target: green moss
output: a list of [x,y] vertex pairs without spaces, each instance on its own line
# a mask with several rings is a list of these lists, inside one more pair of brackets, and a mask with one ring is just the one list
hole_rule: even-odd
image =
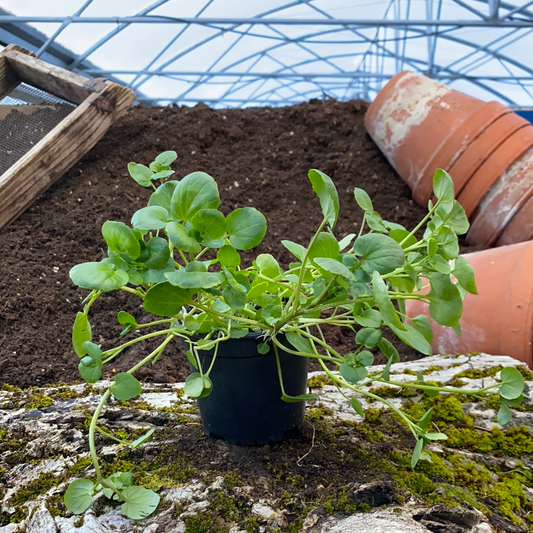
[[83,526],[84,524],[84,518],[83,516],[79,516],[73,523],[74,527],[79,528]]
[[54,404],[54,400],[50,396],[46,395],[42,390],[36,393],[29,396],[27,402],[24,406],[24,410],[42,409],[50,406]]
[[499,366],[495,366],[485,370],[476,369],[472,369],[466,370],[455,375],[454,374],[454,378],[479,379],[489,377],[493,377],[504,368],[500,364]]
[[18,387],[5,383],[0,387],[1,392],[2,391],[9,392],[22,392],[22,389]]
[[227,472],[224,476],[224,485],[225,485],[227,489],[231,490],[237,486],[242,483],[242,479],[238,473],[234,471],[229,471],[231,472]]
[[185,528],[185,533],[226,533],[229,531],[229,527],[225,526],[208,511],[202,511],[193,516],[184,518]]
[[[418,396],[418,392],[408,388],[385,386],[375,387],[370,389],[369,392],[383,398],[397,398],[395,397],[408,398]],[[375,401],[371,398],[367,398],[368,403]]]
[[317,375],[310,378],[309,378],[307,383],[309,388],[321,388],[325,385],[331,385],[333,382],[328,376],[320,374],[322,375]]
[[520,510],[526,503],[526,497],[523,489],[519,481],[515,479],[504,479],[503,481],[492,485],[489,498],[494,502],[498,502],[498,509],[501,514],[515,523],[519,523],[516,519],[515,512]]

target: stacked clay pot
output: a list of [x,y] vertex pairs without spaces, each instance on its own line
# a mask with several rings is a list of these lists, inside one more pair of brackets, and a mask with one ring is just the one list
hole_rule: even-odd
[[365,115],[365,125],[370,135],[399,174],[410,186],[415,201],[424,207],[432,196],[432,180],[436,167],[447,171],[454,181],[457,200],[463,207],[471,223],[467,239],[470,244],[496,245],[509,244],[533,239],[533,125],[507,107],[496,102],[485,102],[455,90],[417,73],[405,71],[395,75],[378,94]]
[[435,324],[430,317],[428,305],[420,300],[406,300],[406,313],[410,318],[423,314],[429,318],[433,325],[433,338],[432,347],[435,353],[461,353],[482,352],[494,355],[508,355],[526,363],[533,368],[533,286],[533,241],[529,241],[464,255],[472,266],[474,271],[478,295],[467,294],[463,302],[463,313],[459,322],[462,336],[458,337],[452,329]]

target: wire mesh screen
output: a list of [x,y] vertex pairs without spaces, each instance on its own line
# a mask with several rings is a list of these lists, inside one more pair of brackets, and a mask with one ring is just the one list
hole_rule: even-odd
[[5,172],[34,146],[62,120],[72,112],[76,106],[53,95],[27,84],[23,83],[0,100],[0,176]]

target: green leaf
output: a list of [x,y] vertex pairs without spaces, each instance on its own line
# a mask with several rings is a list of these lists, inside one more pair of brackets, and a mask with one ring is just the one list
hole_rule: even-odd
[[374,212],[372,213],[366,213],[365,221],[368,225],[372,231],[380,233],[387,233],[387,229],[381,222],[381,218],[378,213]]
[[321,232],[317,237],[309,250],[308,258],[311,260],[318,257],[323,258],[329,258],[336,259],[339,255],[340,250],[338,241],[336,239],[331,233],[325,232]]
[[342,263],[334,259],[328,258],[318,257],[313,259],[314,263],[324,270],[333,274],[338,275],[351,280],[356,281],[354,274]]
[[[368,367],[372,365],[374,361],[374,355],[370,352],[367,350],[363,350],[357,354],[356,357],[356,362],[365,367]],[[380,334],[381,337],[381,332],[378,330]],[[364,345],[368,347],[370,346],[366,345]]]
[[438,243],[439,252],[445,259],[452,260],[458,256],[460,252],[457,236],[448,226],[442,226],[438,231],[435,237]]
[[417,350],[421,353],[427,355],[432,355],[432,350],[431,346],[424,336],[417,330],[408,324],[404,324],[404,330],[391,326],[390,326],[392,330],[396,335],[400,339],[407,344]]
[[452,231],[458,235],[466,234],[470,225],[465,212],[461,205],[455,200],[450,212],[447,211],[445,207],[439,205],[434,214],[446,225],[450,227]]
[[361,328],[357,333],[355,339],[356,343],[364,346],[371,349],[377,346],[382,336],[381,330],[373,328]]
[[133,315],[124,311],[120,311],[117,315],[117,319],[120,324],[124,325],[133,324],[131,325],[137,326],[137,324],[136,320]]
[[353,240],[356,236],[357,235],[352,233],[346,236],[340,241],[339,242],[339,248],[341,252],[350,246]]
[[64,503],[68,510],[74,514],[83,514],[91,505],[95,487],[92,481],[85,479],[77,479],[71,482],[64,495]]
[[98,262],[89,262],[77,265],[72,268],[69,273],[71,280],[77,285],[83,288],[107,292],[119,289],[128,283],[129,278],[126,272],[122,269],[114,270],[106,263]]
[[508,406],[502,403],[497,414],[497,419],[499,424],[503,426],[510,422],[511,418],[512,420],[512,415],[511,411]]
[[361,403],[357,398],[353,397],[352,396],[349,401],[351,405],[359,416],[364,417],[364,411]]
[[152,435],[155,431],[155,428],[151,428],[143,435],[132,442],[127,446],[131,449],[132,449],[136,448],[146,442]]
[[431,440],[429,441],[443,440],[447,440],[448,438],[445,434],[441,433],[424,433],[423,435],[424,439]]
[[125,253],[134,259],[138,257],[140,253],[140,245],[132,230],[122,222],[106,221],[103,225],[101,231],[108,247],[112,251],[118,253]]
[[[120,491],[127,487],[132,486],[132,476],[131,472],[116,472],[110,476],[105,479],[111,483]],[[112,499],[116,501],[124,501],[111,489],[106,487],[101,490],[108,499]]]
[[130,162],[128,165],[128,171],[131,177],[139,184],[144,187],[151,187],[151,177],[153,173],[151,169],[143,165]]
[[282,394],[281,399],[287,403],[297,403],[308,400],[313,400],[318,399],[318,396],[314,394],[301,394],[297,396],[291,396],[286,394]]
[[166,317],[175,315],[180,312],[183,306],[191,302],[191,298],[195,291],[187,290],[178,287],[171,284],[167,281],[154,286],[148,290],[144,297],[143,307],[148,312],[159,316]]
[[111,392],[115,399],[122,401],[127,401],[140,395],[142,391],[141,383],[132,375],[128,373],[120,373],[115,376],[114,383],[111,388]]
[[163,208],[170,212],[171,206],[171,200],[176,186],[179,181],[169,181],[160,185],[152,194],[148,202],[148,206],[158,206]]
[[212,387],[212,383],[208,377],[197,372],[196,372],[189,375],[186,379],[184,389],[184,393],[188,396],[192,398],[199,398],[204,397],[211,391]]
[[257,346],[257,350],[259,354],[265,355],[265,354],[269,353],[270,349],[270,344],[267,342],[262,342],[264,343],[259,343]]
[[391,342],[384,338],[382,338],[378,344],[378,347],[388,360],[391,360],[392,363],[396,363],[400,360],[398,352],[395,346]]
[[261,254],[257,256],[255,263],[261,274],[262,275],[270,279],[275,279],[281,274],[281,270],[278,263],[274,257],[270,254]]
[[176,221],[181,221],[185,222],[191,220],[200,210],[209,209],[216,209],[220,206],[220,201],[217,184],[213,178],[207,174],[202,172],[194,172],[184,177],[180,182],[176,185],[171,202],[171,218]]
[[251,207],[236,209],[227,216],[226,221],[227,226],[226,230],[229,235],[229,241],[237,250],[250,250],[259,244],[263,239],[266,233],[267,225],[265,217],[256,209]]
[[149,257],[145,262],[145,266],[151,269],[159,269],[165,266],[170,257],[170,252],[168,244],[166,240],[160,237],[154,236],[146,243],[146,249],[149,253]]
[[408,319],[412,322],[414,328],[421,333],[424,337],[429,343],[433,342],[433,333],[432,326],[429,320],[426,316],[421,314],[416,317]]
[[95,383],[100,379],[102,366],[101,353],[100,347],[89,341],[83,342],[83,347],[87,354],[79,361],[78,369],[82,378],[89,383]]
[[435,256],[438,250],[438,244],[435,238],[430,238],[427,243],[427,253],[429,257],[431,257]]
[[524,380],[520,372],[515,367],[507,367],[501,370],[500,379],[501,380],[500,393],[501,397],[509,400],[513,400],[517,398],[522,394],[524,387]]
[[155,172],[151,177],[152,180],[163,179],[168,177],[175,173],[174,171],[170,170],[160,170],[162,171]]
[[355,187],[354,190],[354,196],[356,201],[360,208],[367,212],[373,212],[374,208],[371,200],[368,194],[362,189]]
[[431,317],[439,324],[446,326],[453,327],[460,319],[462,312],[462,299],[459,290],[451,281],[449,275],[441,274],[432,274],[430,280],[431,290],[427,297],[430,299],[429,310]]
[[160,165],[168,167],[171,164],[177,159],[177,153],[174,151],[165,151],[157,156],[154,161]]
[[307,251],[305,247],[301,245],[288,240],[282,240],[281,243],[286,249],[301,261],[303,260]]
[[314,353],[313,349],[310,342],[307,338],[302,337],[299,333],[295,332],[287,332],[286,337],[287,341],[295,348],[295,350],[301,353],[311,354]]
[[223,237],[226,232],[226,220],[223,214],[219,211],[215,209],[202,209],[196,213],[191,222],[194,229],[201,233],[204,241],[209,241],[216,240]]
[[460,256],[455,259],[454,269],[452,271],[453,276],[457,279],[458,283],[467,291],[472,294],[476,295],[478,294],[477,289],[475,282],[474,272],[472,267],[466,258],[462,256]]
[[432,267],[439,273],[448,275],[451,271],[451,266],[449,262],[437,253],[431,258],[429,262]]
[[196,253],[201,252],[201,245],[194,238],[190,237],[184,227],[176,222],[170,222],[165,227],[165,231],[170,241],[176,248],[185,252]]
[[429,424],[431,420],[432,414],[432,408],[431,408],[418,420],[417,424],[420,428],[425,430]]
[[380,312],[374,309],[366,309],[359,314],[354,316],[354,319],[356,323],[364,327],[377,328],[381,326],[382,322],[382,316]]
[[339,372],[346,381],[350,383],[356,383],[364,379],[368,375],[368,371],[363,367],[353,367],[351,364],[344,363],[339,366]]
[[377,270],[381,274],[387,274],[400,267],[405,263],[405,256],[403,250],[399,244],[387,235],[379,234],[366,234],[356,239],[353,247],[354,253],[362,258],[362,268],[370,274]]
[[411,468],[414,469],[420,459],[420,457],[422,450],[424,446],[424,440],[422,439],[418,439],[415,446],[411,460]]
[[83,342],[92,340],[92,333],[90,324],[88,320],[87,314],[81,312],[77,312],[76,318],[73,325],[72,332],[72,342],[74,350],[77,355],[81,357],[85,355],[86,351],[83,347]]
[[131,486],[124,489],[122,493],[126,501],[122,504],[121,508],[124,514],[129,518],[136,520],[144,519],[155,511],[159,503],[160,499],[159,495],[151,490],[135,486]]
[[141,230],[156,230],[165,228],[165,227],[169,221],[169,215],[166,208],[158,206],[148,206],[135,212],[131,220],[132,226]]
[[[393,229],[387,234],[403,248],[401,249],[405,249],[417,243],[417,239],[414,235],[410,235],[410,232],[404,229]],[[407,240],[401,244],[406,238]]]
[[436,169],[433,178],[433,190],[436,197],[439,201],[439,207],[443,210],[450,212],[453,206],[454,198],[454,184],[452,179],[447,172],[441,169]]
[[217,286],[224,282],[226,278],[223,273],[217,272],[191,272],[184,270],[178,270],[170,273],[165,273],[165,276],[171,284],[184,289],[205,289]]
[[336,223],[339,211],[339,200],[337,191],[333,182],[327,175],[316,169],[311,169],[308,174],[308,177],[311,183],[313,189],[319,198],[323,215],[327,223],[333,228]]
[[372,275],[372,283],[376,304],[382,316],[384,322],[387,326],[401,330],[406,330],[405,326],[399,318],[388,293],[387,286],[377,271],[374,271]]
[[217,251],[217,258],[221,265],[225,267],[235,267],[239,266],[241,262],[241,258],[239,254],[232,245],[225,245]]
[[246,304],[247,300],[245,292],[235,290],[232,286],[225,286],[222,295],[225,302],[229,305],[231,309],[235,310],[239,310],[243,308]]

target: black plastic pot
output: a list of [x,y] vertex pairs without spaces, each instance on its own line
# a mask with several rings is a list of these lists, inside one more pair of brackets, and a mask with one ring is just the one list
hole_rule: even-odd
[[[215,363],[210,375],[214,390],[208,396],[198,400],[203,427],[207,434],[223,438],[229,443],[242,445],[261,444],[281,440],[286,432],[294,428],[300,428],[303,424],[306,402],[288,403],[281,400],[281,391],[274,352],[272,348],[264,355],[258,353],[257,346],[263,339],[262,335],[252,333],[241,339],[233,339],[220,343]],[[307,393],[308,358],[291,355],[279,350],[285,392],[289,395],[295,396]],[[203,371],[207,371],[212,361],[212,351],[199,351]]]

